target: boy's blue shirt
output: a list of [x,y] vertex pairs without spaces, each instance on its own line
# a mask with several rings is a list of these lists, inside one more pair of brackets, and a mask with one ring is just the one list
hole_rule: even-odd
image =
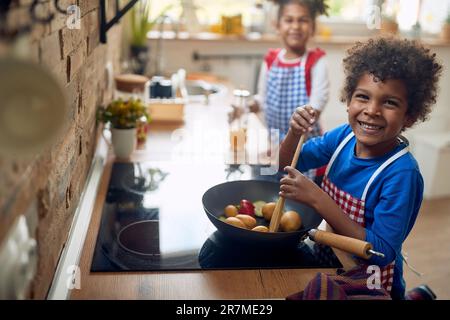
[[[405,285],[403,279],[403,263],[401,253],[402,244],[413,227],[422,202],[424,183],[417,163],[410,152],[395,161],[383,170],[372,183],[367,193],[365,205],[365,215],[366,241],[371,243],[375,250],[385,254],[385,259],[374,256],[367,262],[383,267],[395,260],[395,266],[393,290],[404,293]],[[405,147],[404,143],[400,144],[392,151],[380,157],[368,159],[357,158],[354,153],[356,141],[354,136],[342,150],[329,171],[328,177],[338,188],[350,194],[357,199],[361,199],[365,187],[368,181],[377,168],[393,155]],[[297,167],[300,172],[313,168],[317,168],[327,164],[339,144],[353,129],[347,124],[328,132],[323,136],[312,139],[304,144]]]

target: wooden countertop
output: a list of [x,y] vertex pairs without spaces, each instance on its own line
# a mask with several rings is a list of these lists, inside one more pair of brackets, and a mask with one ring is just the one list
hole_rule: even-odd
[[[71,299],[283,299],[287,296],[302,290],[317,272],[334,273],[334,269],[318,269],[234,270],[219,270],[176,272],[119,272],[91,273],[90,268],[100,223],[103,205],[106,195],[114,157],[109,156],[104,170],[91,220],[80,261],[81,280],[81,288],[72,290]],[[185,109],[186,121],[183,127],[179,128],[188,132],[192,132],[203,125],[208,126],[203,128],[227,128],[226,116],[228,100],[219,98],[208,106],[198,104],[194,105],[188,104]],[[171,126],[166,128],[154,124],[145,150],[136,151],[131,160],[161,159],[169,154],[176,143]],[[345,268],[352,265],[347,255],[335,250],[336,254]]]

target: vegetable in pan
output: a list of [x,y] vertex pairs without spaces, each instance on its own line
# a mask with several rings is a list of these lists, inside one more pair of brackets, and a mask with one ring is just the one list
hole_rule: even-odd
[[[256,201],[253,203],[248,200],[244,199],[241,200],[239,205],[227,205],[224,210],[224,216],[220,216],[220,220],[226,223],[241,228],[261,232],[268,232],[269,230],[265,224],[270,221],[276,204],[273,202],[267,203],[263,201]],[[300,215],[294,211],[290,211],[283,213],[280,223],[281,230],[285,232],[292,232],[300,229],[302,223]]]

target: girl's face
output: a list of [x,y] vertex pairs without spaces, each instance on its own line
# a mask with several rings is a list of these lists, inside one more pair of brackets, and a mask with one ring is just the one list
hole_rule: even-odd
[[286,5],[283,9],[282,15],[279,18],[277,26],[278,32],[287,50],[293,52],[304,51],[308,40],[313,33],[314,29],[314,22],[307,7],[294,3]]
[[406,114],[408,106],[407,103],[407,90],[404,83],[400,80],[393,79],[375,82],[373,76],[366,73],[360,79],[348,105],[348,116],[349,122],[357,139],[356,150],[356,156],[363,158],[370,158],[380,156],[392,150],[397,144],[397,138],[403,128],[412,126],[413,122]]

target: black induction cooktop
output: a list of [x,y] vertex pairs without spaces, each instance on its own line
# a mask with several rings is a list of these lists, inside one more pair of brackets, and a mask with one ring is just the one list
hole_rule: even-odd
[[203,210],[201,199],[204,192],[213,185],[230,180],[264,179],[277,180],[278,176],[260,176],[260,167],[256,166],[212,164],[207,166],[199,164],[141,162],[143,163],[117,163],[113,165],[91,268],[92,272],[143,271],[171,271],[221,269],[338,268],[342,265],[329,249],[326,255],[318,254],[312,245],[299,241],[298,247],[282,249],[272,249],[248,243],[236,243],[219,233],[208,219]]

